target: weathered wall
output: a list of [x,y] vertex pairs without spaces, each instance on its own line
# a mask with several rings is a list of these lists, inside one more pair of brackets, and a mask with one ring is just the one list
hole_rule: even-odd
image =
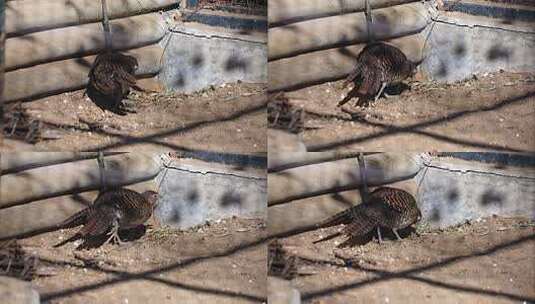
[[[535,66],[535,27],[533,19],[533,8],[510,8],[490,3],[459,3],[451,0],[452,7],[472,14],[437,10],[438,1],[426,1],[424,5],[418,1],[382,0],[372,2],[373,28],[376,38],[397,45],[412,61],[421,62],[419,69],[422,73],[422,78],[442,82],[451,82],[469,78],[476,74],[500,71],[535,71]],[[271,10],[277,13],[270,14],[269,45],[269,91],[288,91],[343,78],[349,73],[359,52],[368,40],[363,1],[302,1],[276,0],[269,3]]]
[[248,36],[236,34],[221,28],[216,30],[211,27],[199,26],[188,24],[178,26],[172,29],[169,40],[161,43],[166,50],[163,62],[163,69],[159,75],[159,79],[167,88],[183,92],[192,92],[209,86],[240,81],[262,83],[267,81],[267,72],[266,61],[267,53],[265,41],[263,37]]
[[[364,1],[343,1],[333,2],[309,1],[311,2],[279,0],[269,4],[271,8],[282,11],[269,17],[273,23],[269,29],[269,91],[293,90],[320,83],[341,79],[350,72],[360,51],[370,39],[368,35],[368,28],[364,12]],[[375,39],[385,41],[400,47],[412,61],[419,62],[425,58],[425,31],[431,20],[431,8],[434,2],[423,4],[419,1],[381,0],[372,3],[372,24],[371,29]],[[304,5],[304,12],[299,11]]]
[[212,163],[191,159],[180,159],[168,158],[165,162],[165,169],[157,179],[160,186],[161,199],[155,213],[160,222],[178,228],[186,228],[197,225],[203,224],[207,221],[212,221],[235,216],[247,218],[259,218],[266,219],[267,178],[263,169],[246,168],[238,169],[234,166]]
[[[139,77],[155,77],[164,66],[164,74],[159,79],[166,88],[183,92],[192,92],[213,85],[240,81],[251,82],[267,82],[265,34],[250,34],[242,29],[232,31],[225,27],[212,27],[184,21],[177,1],[167,0],[108,0],[108,7],[111,29],[113,50],[130,51],[140,62]],[[104,49],[104,34],[100,1],[78,0],[67,1],[59,0],[20,0],[8,2],[6,23],[7,33],[6,53],[7,85],[10,89],[5,92],[5,100],[9,102],[24,101],[82,88],[87,84],[87,73],[95,55]],[[225,18],[216,14],[210,16],[198,13],[198,18],[233,20],[228,25],[254,24],[253,30],[257,30],[258,24],[265,26],[266,18],[248,16]],[[155,46],[159,48],[159,52],[154,51]]]
[[[81,88],[87,84],[87,74],[96,54],[104,49],[104,31],[101,23],[102,17],[100,1],[76,0],[71,1],[53,0],[20,0],[7,2],[6,17],[6,29],[7,33],[5,66],[8,71],[5,75],[7,89],[4,93],[4,100],[8,102],[29,100]],[[140,68],[137,74],[141,77],[154,77],[159,71],[163,49],[157,50],[153,49],[168,31],[165,22],[160,14],[151,12],[175,5],[171,0],[150,0],[146,1],[128,0],[109,0],[108,4],[112,37],[112,48],[119,50],[132,50],[131,54],[140,61]]]
[[525,167],[499,166],[477,162],[446,158],[432,160],[425,169],[421,170],[416,178],[419,188],[417,199],[423,215],[423,222],[432,227],[445,227],[463,223],[467,220],[472,220],[482,217],[490,216],[494,214],[502,216],[521,216],[535,219],[535,167]]
[[[432,228],[443,228],[494,214],[502,216],[519,216],[535,219],[535,168],[533,164],[535,158],[531,157],[531,161],[520,164],[509,164],[501,162],[486,163],[473,160],[469,161],[448,157],[432,157],[422,154],[413,154],[413,158],[421,157],[421,166],[416,175],[407,175],[405,179],[389,185],[407,191],[415,196],[423,217],[419,224]],[[342,188],[336,192],[336,187],[330,187],[330,191],[319,192],[306,181],[315,179],[317,184],[327,184],[337,175],[342,182],[357,169],[350,170],[339,161],[304,166],[298,175],[293,175],[293,179],[300,182],[310,195],[303,195],[295,200],[270,206],[268,210],[268,232],[273,235],[287,235],[308,230],[315,224],[353,205],[360,203],[361,199],[358,190],[360,180],[356,179],[350,187]],[[270,172],[269,183],[269,193],[286,193],[290,187],[282,183],[271,183],[272,176]],[[320,171],[321,167],[336,166],[336,162],[341,164],[337,174],[335,168],[329,170],[329,174]],[[290,169],[276,173],[292,177],[292,175],[284,173]],[[307,167],[319,167],[316,169],[307,169]],[[392,170],[391,175],[397,170]]]
[[421,65],[421,69],[428,78],[443,82],[452,82],[469,78],[476,74],[481,74],[487,72],[495,72],[501,69],[508,71],[535,71],[535,22],[518,24],[507,24],[506,20],[475,16],[459,13],[441,12],[431,27],[427,45],[428,55]]
[[[167,224],[181,229],[211,221],[230,217],[257,218],[266,219],[266,170],[257,166],[257,157],[230,155],[211,156],[210,162],[187,158],[181,158],[168,154],[125,153],[104,156],[106,184],[121,186],[138,191],[157,190],[161,196],[153,220],[160,224]],[[0,187],[0,240],[15,237],[22,237],[57,229],[55,226],[66,218],[93,202],[100,188],[100,173],[95,153],[39,152],[39,157],[31,158],[32,152],[22,154],[16,153],[3,153],[1,158],[3,170]]]
[[[100,171],[95,153],[47,152],[28,152],[26,153],[2,153],[1,163],[2,171],[0,187],[0,239],[31,234],[37,232],[49,230],[69,216],[91,203],[96,197],[97,191],[100,187]],[[109,155],[104,157],[106,181],[108,185],[123,186],[139,191],[156,190],[158,186],[153,183],[154,177],[161,171],[160,159],[157,155],[137,153]]]

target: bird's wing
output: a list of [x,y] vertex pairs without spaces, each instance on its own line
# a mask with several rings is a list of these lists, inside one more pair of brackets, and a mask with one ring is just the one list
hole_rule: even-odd
[[115,209],[111,206],[103,206],[93,209],[93,212],[88,216],[88,220],[86,224],[82,227],[78,233],[83,236],[93,236],[100,235],[106,233],[108,229],[112,226],[116,216]]
[[367,233],[373,229],[380,223],[381,219],[381,211],[375,206],[367,204],[363,204],[359,212],[355,214],[351,223],[346,226],[341,232],[345,234],[351,236],[359,236],[363,235]]
[[62,229],[71,228],[85,224],[87,221],[87,217],[89,213],[89,208],[85,208],[71,216],[58,225],[58,227]]
[[353,215],[354,213],[359,211],[358,210],[360,205],[358,205],[347,209],[332,216],[326,219],[317,225],[317,228],[326,228],[342,224],[348,224],[352,221]]
[[380,85],[379,81],[377,79],[377,73],[378,72],[373,69],[367,69],[366,73],[363,75],[363,79],[361,84],[357,92],[358,95],[363,96],[373,96],[379,91]]
[[400,189],[398,189],[383,187],[385,188],[379,188],[372,192],[370,199],[370,203],[386,206],[389,210],[399,212],[403,212],[414,200],[411,194]]
[[358,77],[361,76],[362,70],[362,64],[359,62],[358,61],[355,67],[352,72],[348,75],[342,86],[342,87],[346,87]]

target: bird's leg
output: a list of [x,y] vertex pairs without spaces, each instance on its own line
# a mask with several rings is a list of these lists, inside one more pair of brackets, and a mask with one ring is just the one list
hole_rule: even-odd
[[361,97],[358,96],[355,101],[354,105],[355,107],[360,106],[361,102]]
[[123,99],[123,101],[122,102],[125,107],[133,107],[135,106],[135,102],[129,99]]
[[383,82],[380,89],[378,93],[375,97],[375,99],[374,101],[375,103],[382,94],[387,84],[386,82]]
[[19,117],[17,116],[15,116],[13,123],[12,121],[10,136],[11,136],[15,133],[17,125],[19,121]]
[[109,242],[113,240],[114,241],[118,244],[121,245],[125,243],[120,239],[119,234],[119,223],[116,221],[114,221],[113,226],[109,234],[110,236],[106,241],[104,244],[104,245],[109,243]]
[[397,229],[392,229],[393,232],[396,236],[398,240],[402,240],[402,239],[399,235],[397,231]]
[[381,235],[380,228],[378,225],[377,227],[378,241],[380,245],[382,243],[382,239]]
[[119,102],[118,107],[119,110],[130,113],[136,113],[135,106],[135,102],[126,98]]

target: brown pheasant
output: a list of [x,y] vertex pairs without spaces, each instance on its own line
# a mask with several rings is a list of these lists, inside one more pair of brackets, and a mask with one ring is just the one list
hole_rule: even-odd
[[355,87],[343,100],[338,103],[339,107],[346,103],[354,96],[358,97],[357,105],[368,99],[374,98],[375,102],[382,95],[385,88],[393,84],[399,83],[405,79],[414,75],[416,70],[416,64],[408,59],[403,52],[396,47],[382,42],[374,42],[366,46],[358,55],[356,65],[352,73],[346,79],[342,86],[347,87],[351,82],[355,82]]
[[111,236],[106,240],[105,244],[113,240],[120,244],[123,243],[118,235],[119,230],[134,228],[146,222],[151,216],[158,199],[158,194],[153,191],[148,191],[141,193],[128,189],[120,188],[106,191],[100,194],[91,206],[78,212],[67,219],[62,223],[58,225],[58,228],[72,228],[77,226],[84,225],[77,233],[70,238],[54,246],[58,247],[77,239],[98,236],[108,233]]
[[134,112],[128,108],[129,104],[124,101],[132,87],[137,88],[136,83],[135,73],[138,67],[138,62],[136,58],[116,52],[104,52],[97,56],[89,72],[89,82],[86,91],[87,94],[100,108],[105,109],[120,115],[124,115],[128,112]]
[[106,0],[101,0],[105,45],[105,50],[97,56],[89,72],[89,80],[86,91],[87,94],[92,101],[103,110],[107,110],[120,115],[125,115],[129,112],[136,112],[130,109],[131,105],[127,100],[124,100],[132,87],[139,89],[136,85],[135,73],[138,67],[138,62],[136,58],[113,51],[112,42],[111,29],[108,16],[108,8]]
[[368,202],[354,206],[337,214],[321,223],[316,226],[319,228],[326,228],[342,224],[346,225],[343,230],[314,242],[315,243],[327,240],[338,236],[344,234],[350,238],[364,235],[376,228],[378,235],[378,241],[382,242],[380,227],[391,229],[398,239],[401,240],[397,230],[405,228],[415,223],[421,219],[421,213],[413,196],[407,192],[399,189],[387,187],[380,187],[371,192],[369,198]]

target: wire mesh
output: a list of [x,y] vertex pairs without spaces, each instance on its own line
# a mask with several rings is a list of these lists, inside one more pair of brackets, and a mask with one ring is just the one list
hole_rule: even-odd
[[201,7],[207,9],[209,9],[225,11],[241,13],[259,15],[267,15],[267,0],[197,0],[197,7]]

